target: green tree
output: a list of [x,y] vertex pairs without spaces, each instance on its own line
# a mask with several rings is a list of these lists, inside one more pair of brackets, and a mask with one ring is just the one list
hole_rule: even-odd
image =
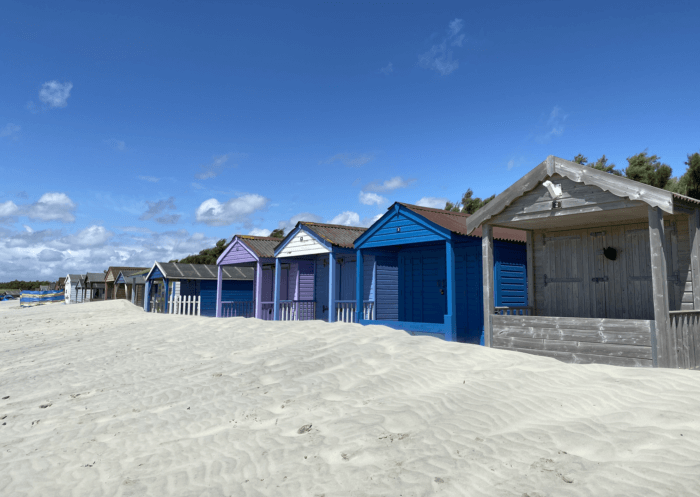
[[472,214],[495,198],[495,195],[482,199],[478,197],[474,197],[472,189],[468,189],[462,196],[461,202],[453,203],[448,201],[444,209],[447,211],[460,212]]
[[595,162],[593,163],[589,163],[587,158],[581,154],[577,154],[573,160],[575,162],[579,164],[588,166],[598,170],[619,176],[622,176],[622,172],[615,169],[615,164],[607,164],[608,160],[605,155],[604,155]]
[[274,229],[269,236],[275,238],[284,238],[284,229]]
[[685,194],[696,199],[700,199],[700,153],[688,154],[688,161],[684,163],[688,166],[688,168],[682,179],[685,179],[686,190]]
[[628,166],[624,172],[628,178],[659,188],[664,188],[670,180],[672,172],[671,167],[660,162],[659,157],[655,155],[649,156],[646,151],[627,158]]
[[226,239],[220,239],[214,247],[202,250],[196,255],[191,255],[179,260],[180,263],[203,264],[215,265],[218,258],[223,252],[227,245]]

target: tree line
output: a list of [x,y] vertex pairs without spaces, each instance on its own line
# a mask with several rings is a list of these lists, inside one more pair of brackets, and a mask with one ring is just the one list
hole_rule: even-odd
[[8,282],[0,282],[0,290],[27,290],[29,291],[40,290],[40,286],[45,285],[50,285],[50,282],[46,281],[32,281],[15,280]]
[[[574,162],[608,173],[624,177],[659,188],[694,198],[700,200],[700,153],[688,154],[688,159],[684,164],[688,167],[681,177],[672,177],[672,168],[661,161],[657,155],[650,155],[645,151],[627,158],[628,164],[625,169],[617,169],[615,164],[609,163],[605,155],[593,162],[589,162],[587,157],[579,153],[573,158]],[[472,190],[468,189],[463,195],[460,201],[454,202],[447,202],[444,209],[448,211],[461,212],[472,214],[495,198],[495,194],[485,198],[475,197]]]

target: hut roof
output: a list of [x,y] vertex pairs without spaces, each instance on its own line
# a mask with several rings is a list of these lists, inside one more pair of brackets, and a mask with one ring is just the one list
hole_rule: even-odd
[[319,223],[300,221],[297,225],[304,225],[320,237],[335,246],[346,248],[353,248],[355,240],[367,230],[367,228],[355,227],[339,225]]
[[[471,215],[467,213],[456,212],[402,203],[399,204],[420,215],[432,222],[454,233],[462,235],[468,235],[477,237],[481,237],[481,227],[473,233],[468,233],[466,221]],[[516,242],[526,242],[526,232],[521,230],[494,227],[493,234],[494,239]]]
[[260,258],[273,258],[275,249],[282,240],[281,238],[269,237],[263,237],[247,235],[236,235],[232,238],[231,243],[235,237],[249,248]]
[[104,282],[105,274],[106,273],[89,272],[87,274],[86,272],[86,277],[87,283],[89,283]]
[[618,176],[554,156],[550,156],[545,160],[479,210],[466,221],[467,231],[470,234],[485,222],[505,210],[513,201],[539,185],[548,178],[557,174],[578,183],[595,186],[614,195],[634,201],[643,202],[652,207],[656,207],[670,214],[674,214],[674,208],[686,205],[696,207],[700,201],[695,199],[638,182],[624,177]]
[[[151,273],[157,266],[166,279],[181,279],[202,280],[217,279],[218,265],[195,264],[179,263],[168,263],[156,262],[153,267],[148,271],[147,280]],[[254,268],[231,266],[220,266],[223,270],[223,280],[253,280]]]
[[151,268],[137,267],[110,267],[107,271],[103,278],[103,281],[108,282],[115,281],[121,271],[131,271],[148,270]]

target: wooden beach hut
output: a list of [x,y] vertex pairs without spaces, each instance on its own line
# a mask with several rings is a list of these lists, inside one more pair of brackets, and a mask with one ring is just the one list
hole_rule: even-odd
[[[156,262],[145,277],[145,295],[144,308],[148,312],[175,313],[173,314],[191,313],[193,306],[188,307],[185,313],[184,301],[190,302],[194,299],[199,304],[195,314],[203,316],[216,316],[217,288],[217,275],[218,269],[216,265]],[[225,300],[238,301],[253,301],[253,272],[252,268],[228,266],[222,269],[222,295]],[[169,306],[180,305],[177,309]]]
[[65,303],[67,304],[76,303],[78,294],[77,293],[77,287],[79,282],[85,275],[75,274],[68,274],[66,277],[64,287]]
[[[467,236],[466,221],[470,215],[397,202],[363,234],[355,241],[356,259],[363,261],[372,260],[372,271],[357,272],[356,288],[366,287],[369,275],[372,300],[376,302],[374,316],[357,316],[357,321],[363,324],[380,324],[407,331],[412,334],[434,336],[450,341],[481,343],[483,333],[481,247],[480,237]],[[499,305],[527,306],[525,232],[509,229],[500,229],[496,231],[494,276],[496,283],[496,300]]]
[[85,279],[84,301],[86,302],[104,299],[105,287],[105,272],[87,272]]
[[528,292],[532,309],[496,309],[494,303],[494,284],[489,271],[484,272],[484,312],[488,317],[487,346],[547,356],[574,363],[597,363],[627,366],[698,368],[700,364],[700,201],[555,157],[550,157],[466,220],[468,233],[482,228],[483,263],[486,268],[493,264],[493,234],[496,226],[527,230]]
[[123,285],[115,285],[115,281],[121,271],[133,271],[148,270],[151,268],[139,267],[109,267],[104,276],[105,289],[104,296],[104,300],[113,299],[126,299],[125,289]]
[[86,279],[86,275],[80,275],[75,289],[76,296],[75,303],[83,303],[85,300]]
[[[275,320],[306,320],[317,319],[332,322],[339,320],[347,322],[355,322],[355,278],[356,272],[354,242],[367,228],[361,228],[301,221],[297,224],[275,249],[274,305],[273,312]],[[362,292],[367,301],[369,288]],[[371,267],[368,260],[367,267]]]
[[[246,235],[235,235],[225,250],[217,260],[217,317],[230,317],[234,316],[247,317],[255,317],[259,319],[272,320],[274,300],[273,290],[274,272],[274,251],[281,241],[281,238],[261,237]],[[223,289],[223,279],[224,269],[229,266],[253,268],[253,300],[236,301],[229,300]]]
[[124,286],[124,291],[125,299],[130,301],[136,305],[143,306],[145,287],[145,276],[151,270],[147,269],[143,269],[138,271],[126,270],[120,271],[114,283],[117,286]]

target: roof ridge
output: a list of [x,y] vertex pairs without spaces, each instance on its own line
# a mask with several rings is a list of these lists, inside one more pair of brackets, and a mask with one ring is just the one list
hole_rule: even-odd
[[417,209],[431,211],[446,214],[464,217],[470,217],[472,214],[461,212],[454,211],[450,211],[443,209],[434,208],[405,203],[403,202],[398,202],[399,204],[413,209]]
[[342,225],[325,223],[312,222],[304,221],[300,221],[300,224],[308,225],[312,225],[328,227],[332,227],[344,229],[359,230],[366,230],[369,228],[363,227],[358,227]]

